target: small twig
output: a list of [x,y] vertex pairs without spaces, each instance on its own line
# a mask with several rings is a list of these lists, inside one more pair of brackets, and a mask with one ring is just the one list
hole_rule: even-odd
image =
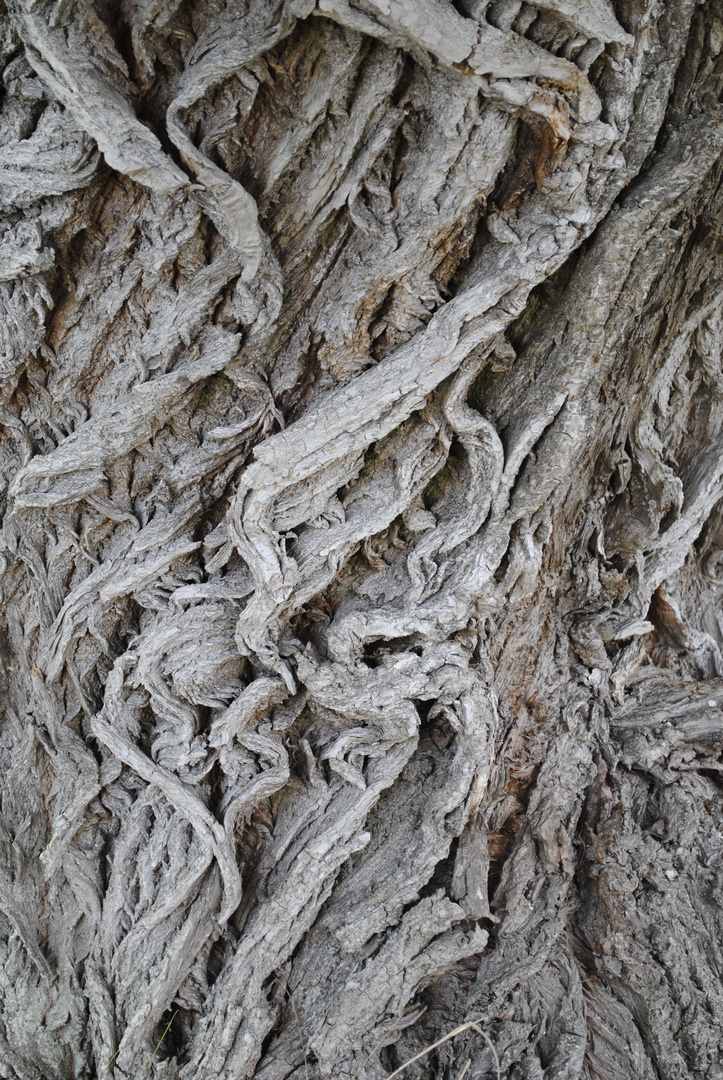
[[583,985],[593,981],[598,981],[598,976],[593,975],[587,978],[573,981],[569,983],[570,987],[577,985]]
[[499,1059],[494,1046],[488,1035],[478,1026],[479,1020],[465,1022],[408,1060],[387,1077],[386,1080],[391,1080],[402,1072],[410,1065],[417,1061],[447,1041],[469,1029],[473,1029],[484,1038],[491,1050],[495,1061],[498,1080],[501,1080],[501,1072]]
[[147,1064],[142,1077],[145,1077],[148,1072],[157,1053],[166,1035],[170,1028],[173,1021],[178,1013],[177,1009],[173,1014],[166,1027],[155,1049],[151,1058]]
[[476,1032],[483,1037],[490,1048],[495,1062],[497,1076],[497,1080],[501,1080],[501,1068],[499,1058],[493,1043],[490,1038],[484,1030],[478,1026],[478,1022],[471,1022],[471,1025]]
[[108,1070],[120,1051],[120,1046],[109,1060],[100,1076],[99,1080],[100,1080],[104,1077]]
[[463,1068],[463,1069],[458,1078],[458,1080],[463,1080],[463,1079],[470,1067],[471,1063],[471,1059],[468,1059],[466,1063]]
[[358,1077],[372,1057],[380,1047],[389,1034],[392,1029],[390,1028],[384,1033],[382,1037],[372,1050],[355,1074],[352,1080],[357,1080]]

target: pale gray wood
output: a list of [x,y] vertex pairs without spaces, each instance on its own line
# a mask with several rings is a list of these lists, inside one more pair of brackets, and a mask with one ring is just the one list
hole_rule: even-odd
[[[0,417],[2,700],[0,727],[0,1076],[8,1080],[169,1080],[379,1080],[469,1019],[484,1025],[506,1080],[723,1080],[722,907],[723,563],[723,7],[720,0],[139,0],[6,0],[0,7]],[[484,1080],[498,1075],[490,1045],[469,1027],[408,1068],[409,1079]]]

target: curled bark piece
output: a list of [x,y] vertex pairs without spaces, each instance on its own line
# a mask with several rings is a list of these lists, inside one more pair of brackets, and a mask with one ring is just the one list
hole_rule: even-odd
[[291,31],[294,24],[293,5],[283,5],[280,13],[276,3],[254,4],[250,12],[236,14],[230,21],[227,15],[211,23],[201,36],[192,51],[178,92],[168,109],[166,121],[170,137],[200,184],[202,191],[196,193],[197,201],[210,215],[221,232],[244,260],[243,281],[253,281],[263,258],[267,276],[274,271],[275,259],[260,229],[255,201],[241,185],[211,161],[205,153],[194,145],[184,128],[182,117],[212,85],[243,71],[245,66]]
[[22,474],[16,477],[11,494],[14,504],[20,508],[45,507],[77,501],[98,490],[106,479],[105,466],[151,436],[153,425],[159,423],[184,394],[197,382],[221,370],[230,362],[238,348],[240,338],[223,331],[210,333],[204,356],[181,365],[172,372],[136,386],[128,394],[126,400],[114,403],[98,416],[91,418],[61,444],[53,454],[30,461]]
[[148,783],[157,787],[179,812],[191,822],[204,844],[212,850],[219,864],[225,885],[224,905],[219,915],[220,922],[225,922],[237,908],[241,898],[241,883],[229,837],[199,799],[170,773],[154,764],[106,721],[99,716],[93,720],[93,734],[121,761],[133,769]]
[[13,0],[9,7],[19,31],[28,48],[28,57],[50,90],[86,132],[92,136],[110,166],[159,192],[172,193],[188,186],[188,177],[165,154],[157,137],[137,119],[127,98],[130,90],[125,64],[114,48],[105,27],[83,0],[74,0],[72,5],[64,5],[62,17],[58,20],[51,3],[24,3],[20,0]]
[[610,0],[538,0],[536,6],[544,10],[548,10],[560,15],[589,36],[604,42],[616,42],[627,45],[634,45],[634,36],[623,29],[618,20]]
[[[596,121],[600,114],[600,102],[586,75],[571,62],[557,57],[515,33],[502,31],[484,21],[479,25],[475,20],[462,18],[445,0],[430,0],[411,6],[400,0],[380,2],[369,0],[359,8],[341,0],[320,0],[319,10],[325,14],[371,33],[376,33],[392,42],[427,50],[445,65],[481,76],[490,76],[501,80],[542,78],[574,96],[579,118],[583,124]],[[632,45],[632,37],[624,33],[610,10],[606,17],[593,20],[598,31],[605,27],[603,40],[623,41]],[[369,13],[359,19],[358,10]],[[549,117],[551,121],[557,110],[553,109]]]

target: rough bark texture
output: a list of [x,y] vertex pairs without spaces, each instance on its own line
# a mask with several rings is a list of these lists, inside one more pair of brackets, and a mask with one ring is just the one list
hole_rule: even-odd
[[[3,713],[0,729],[0,1076],[9,1080],[160,1080],[352,1080],[378,1080],[467,1019],[480,1019],[507,1080],[723,1080],[722,883],[723,537],[723,2],[715,0],[122,0],[7,0],[0,8],[0,307]],[[490,1080],[498,1074],[490,1045],[471,1027],[407,1068],[409,1080]]]

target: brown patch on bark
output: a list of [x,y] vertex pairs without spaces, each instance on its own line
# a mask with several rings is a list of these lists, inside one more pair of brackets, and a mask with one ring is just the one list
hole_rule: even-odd
[[508,211],[516,208],[535,188],[540,189],[548,177],[557,169],[564,159],[567,148],[567,139],[561,130],[557,130],[547,122],[535,120],[525,124],[520,130],[516,154],[504,172],[499,188],[495,196],[495,202],[501,211]]

